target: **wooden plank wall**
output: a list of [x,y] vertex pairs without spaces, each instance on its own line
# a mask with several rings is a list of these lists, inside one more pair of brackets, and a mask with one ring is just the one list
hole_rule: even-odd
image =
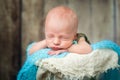
[[[17,80],[15,79],[19,68],[20,68],[21,63],[24,63],[26,56],[25,51],[28,44],[33,41],[38,41],[44,39],[44,30],[43,32],[44,27],[44,23],[45,17],[48,11],[52,8],[59,5],[64,5],[69,7],[75,11],[78,16],[79,20],[79,25],[78,32],[81,32],[86,34],[91,42],[94,43],[101,40],[106,39],[112,40],[119,44],[120,46],[120,0],[0,0],[0,80]],[[22,7],[22,11],[21,9]]]
[[23,0],[22,4],[23,2],[22,8],[23,6],[22,13],[22,33],[21,31],[22,35],[22,43],[21,41],[22,45],[22,60],[23,58],[22,62],[24,62],[24,60],[26,57],[25,51],[28,44],[33,41],[38,41],[42,39],[43,39],[43,33],[44,35],[43,30],[43,22],[44,18],[43,15],[44,11],[43,11],[44,9],[43,4],[44,6],[43,2],[44,4],[44,0],[33,0],[27,1],[29,0]]
[[20,55],[21,53],[20,48],[21,50],[20,37],[20,0],[0,0],[0,80],[16,80],[16,74],[17,74],[20,67],[20,60],[21,56]]
[[116,12],[116,26],[117,24],[116,28],[117,26],[116,31],[116,39],[117,37],[116,41],[120,46],[120,0],[115,0],[116,2],[115,1],[116,5],[116,8],[115,6]]
[[113,30],[114,26],[113,28],[113,19],[112,15],[113,17],[113,12],[111,11],[113,11],[112,7],[113,5],[112,0],[92,0],[91,4],[92,2],[92,16],[91,14],[92,18],[91,16],[92,20],[92,32],[93,42],[95,42],[99,41],[103,39],[107,39],[114,40],[113,38],[114,34],[113,36],[114,31],[113,33],[114,28]]
[[[98,41],[100,41],[106,39],[112,40],[120,44],[120,35],[119,37],[120,31],[120,17],[119,13],[120,9],[120,1],[118,0],[74,0],[76,1],[72,0],[36,0],[32,1],[24,0],[23,3],[22,21],[22,48],[23,60],[21,61],[24,61],[25,57],[25,50],[29,42],[34,41],[38,41],[43,39],[44,37],[43,26],[44,28],[44,22],[43,22],[48,11],[52,8],[56,6],[63,5],[67,6],[74,10],[78,16],[79,20],[79,25],[78,32],[81,32],[86,34],[91,42],[94,43]],[[38,6],[40,7],[35,7]]]

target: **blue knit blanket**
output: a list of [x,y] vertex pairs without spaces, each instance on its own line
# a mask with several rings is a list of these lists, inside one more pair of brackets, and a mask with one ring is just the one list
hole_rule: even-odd
[[[35,43],[33,43],[29,45],[28,46],[26,50],[27,56],[26,54],[27,58],[24,64],[19,72],[17,76],[17,80],[36,80],[36,78],[37,66],[35,66],[35,62],[40,59],[50,58],[53,57],[60,58],[64,57],[68,54],[70,53],[68,52],[64,52],[61,54],[52,56],[48,54],[48,51],[52,50],[48,48],[47,48],[36,51],[34,54],[30,55],[28,54],[30,53],[28,53],[30,49],[33,45]],[[101,41],[91,45],[93,50],[106,48],[114,50],[118,55],[119,57],[120,55],[120,47],[115,43],[109,40],[103,40],[105,41]],[[101,80],[120,80],[120,71],[119,73],[118,69],[114,69],[116,70],[109,70],[106,74],[105,72],[102,76],[101,74]],[[120,61],[119,59],[119,63],[120,65]]]

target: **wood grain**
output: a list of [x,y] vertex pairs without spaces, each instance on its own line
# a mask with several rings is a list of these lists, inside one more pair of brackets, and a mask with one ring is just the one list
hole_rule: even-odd
[[20,9],[19,0],[9,0],[3,1],[5,0],[0,0],[0,80],[16,80],[16,75],[18,72],[19,67],[20,69],[20,57],[21,59],[20,52],[21,52],[20,49],[21,45],[20,40],[20,25],[19,27],[20,21],[19,22],[20,18]]
[[93,36],[93,41],[95,42],[106,39],[113,40],[114,40],[114,34],[113,30],[114,32],[113,22],[114,18],[113,20],[113,4],[112,0],[92,0],[92,19],[91,17],[92,22]]
[[116,4],[117,13],[116,14],[117,22],[116,33],[117,31],[116,37],[116,41],[120,46],[120,0],[116,0],[116,2],[117,6]]
[[42,39],[43,39],[43,34],[44,36],[43,29],[43,25],[44,17],[43,19],[44,4],[43,0],[23,0],[23,4],[22,19],[22,61],[23,63],[26,58],[26,54],[25,52],[27,47],[30,42],[34,41],[38,41]]

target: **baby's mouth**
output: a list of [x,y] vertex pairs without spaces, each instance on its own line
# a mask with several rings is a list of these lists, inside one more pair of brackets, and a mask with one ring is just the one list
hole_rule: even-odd
[[52,50],[61,50],[63,48],[55,47],[51,47]]

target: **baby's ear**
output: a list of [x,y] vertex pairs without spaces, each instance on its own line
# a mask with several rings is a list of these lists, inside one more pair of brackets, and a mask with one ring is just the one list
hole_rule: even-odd
[[78,38],[78,34],[74,35],[74,40],[77,40]]

